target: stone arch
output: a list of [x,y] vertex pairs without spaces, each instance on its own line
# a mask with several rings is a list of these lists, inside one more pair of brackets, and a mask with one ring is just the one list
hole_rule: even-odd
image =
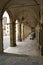
[[14,18],[10,10],[8,9],[4,9],[1,13],[1,19],[0,17],[1,21],[0,24],[1,22],[1,31],[0,32],[2,33],[1,38],[1,44],[2,42],[0,49],[1,49],[0,52],[3,52],[3,33],[2,22],[2,17],[4,12],[7,11],[8,14],[10,18],[10,46],[13,46],[12,42],[13,43],[14,43],[13,38],[13,32],[12,34],[13,30],[13,20]]
[[11,20],[12,19],[13,19],[11,11],[7,8],[7,9],[2,10],[1,14],[1,18],[3,14],[6,10],[9,16]]

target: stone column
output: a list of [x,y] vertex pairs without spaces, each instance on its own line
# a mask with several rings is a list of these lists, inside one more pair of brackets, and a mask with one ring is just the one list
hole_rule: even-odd
[[21,34],[21,23],[19,23],[18,26],[18,40],[21,41],[22,41]]
[[23,25],[23,41],[24,39],[24,23]]
[[24,24],[22,22],[21,30],[22,28],[21,32],[22,30],[22,34],[21,37],[22,35],[22,40],[24,40]]
[[13,41],[15,47],[16,45],[16,24],[14,20],[13,27]]
[[40,30],[39,37],[39,41],[41,48],[41,54],[43,57],[43,24],[40,26],[42,26]]
[[2,23],[2,19],[0,19],[0,53],[4,52],[3,51],[3,34]]
[[42,9],[43,11],[43,6],[41,4],[40,9],[40,28],[39,37],[39,41],[41,52],[42,57],[43,55],[43,13]]
[[12,47],[16,46],[16,26],[15,21],[13,21],[10,26],[10,31],[11,29],[10,34],[11,44],[11,48]]

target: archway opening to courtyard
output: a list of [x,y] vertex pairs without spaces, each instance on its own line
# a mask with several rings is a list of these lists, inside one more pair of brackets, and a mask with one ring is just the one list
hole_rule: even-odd
[[2,27],[3,25],[3,50],[8,49],[6,48],[10,47],[10,19],[9,15],[7,11],[6,10],[3,14]]

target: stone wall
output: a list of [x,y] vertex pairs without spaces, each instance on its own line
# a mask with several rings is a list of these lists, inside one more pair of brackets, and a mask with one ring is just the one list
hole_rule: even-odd
[[27,36],[28,38],[28,36],[31,32],[31,28],[29,26],[25,25],[24,26],[24,40]]

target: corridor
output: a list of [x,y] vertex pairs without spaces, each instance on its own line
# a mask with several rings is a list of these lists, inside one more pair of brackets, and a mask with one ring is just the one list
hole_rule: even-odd
[[[38,45],[36,37],[34,40],[29,39],[31,38],[31,35],[29,35],[26,39],[21,42],[16,42],[16,45],[18,46],[14,47],[10,47],[3,51],[6,53],[11,53],[16,54],[27,55],[36,56],[40,56],[41,55],[40,51],[38,47],[39,43]],[[8,38],[7,40],[9,40]]]

